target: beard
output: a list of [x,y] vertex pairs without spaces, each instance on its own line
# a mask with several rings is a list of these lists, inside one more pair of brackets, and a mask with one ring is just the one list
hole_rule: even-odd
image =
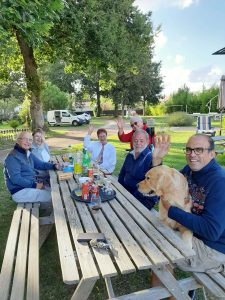
[[144,146],[140,148],[138,148],[134,146],[133,145],[134,153],[140,153],[144,151],[146,149],[147,145]]

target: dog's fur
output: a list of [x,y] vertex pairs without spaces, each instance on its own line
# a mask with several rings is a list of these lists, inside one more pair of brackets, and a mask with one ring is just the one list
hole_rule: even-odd
[[[188,190],[188,184],[186,178],[179,172],[176,169],[165,166],[157,166],[148,171],[145,176],[145,180],[141,181],[138,185],[139,186],[138,190],[143,194],[154,195],[161,197],[172,205],[180,208],[187,212],[191,211],[192,202]],[[173,229],[178,229],[181,233],[182,238],[187,244],[192,249],[192,232],[180,224],[173,220],[168,217],[168,212],[159,200],[159,217],[161,221],[165,224],[169,226]]]

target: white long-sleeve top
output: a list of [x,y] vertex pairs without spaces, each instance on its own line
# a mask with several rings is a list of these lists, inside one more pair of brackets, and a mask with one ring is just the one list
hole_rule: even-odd
[[[108,143],[104,146],[103,157],[103,163],[99,165],[101,170],[104,172],[111,173],[114,171],[116,164],[116,151],[114,146]],[[98,141],[91,141],[91,139],[90,135],[86,135],[84,138],[84,148],[86,148],[91,154],[91,161],[94,163],[96,163],[96,161],[102,148],[102,143],[101,143]]]

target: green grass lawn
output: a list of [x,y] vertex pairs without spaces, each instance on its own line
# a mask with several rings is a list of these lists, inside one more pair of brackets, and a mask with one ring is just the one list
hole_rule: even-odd
[[[59,300],[70,299],[74,290],[74,286],[65,285],[62,281],[55,230],[53,229],[49,237],[40,250],[40,279],[41,299],[46,300]],[[11,220],[15,205],[5,188],[3,176],[3,168],[0,164],[0,246],[0,265],[2,264],[3,256]],[[136,290],[148,288],[149,286],[149,271],[141,271],[127,275],[120,275],[113,279],[113,284],[116,294],[119,295],[132,292]],[[185,163],[183,149],[187,140],[193,133],[193,131],[181,131],[179,132],[168,132],[171,136],[171,145],[169,153],[164,160],[164,164],[174,168],[179,169],[183,167]],[[117,163],[115,171],[115,175],[118,175],[120,169],[127,153],[124,149],[128,148],[128,144],[119,142],[117,136],[111,136],[108,140],[116,147],[117,155]],[[89,298],[89,300],[102,300],[107,298],[107,294],[103,280],[102,279],[97,282],[92,293]],[[225,167],[225,155],[219,155],[216,159]],[[99,126],[104,124],[104,119],[102,120],[93,118],[93,122]],[[199,292],[197,299],[203,299],[201,292]],[[58,127],[56,132],[50,134],[61,134],[61,127],[58,133]],[[160,120],[157,125],[160,127],[164,120]]]

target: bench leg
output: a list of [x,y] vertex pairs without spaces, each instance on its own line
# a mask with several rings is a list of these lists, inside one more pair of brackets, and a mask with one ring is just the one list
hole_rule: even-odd
[[39,235],[39,250],[47,238],[51,231],[53,227],[53,224],[49,224],[51,225],[42,225],[40,226]]
[[98,279],[81,279],[81,280],[78,285],[72,297],[71,296],[71,300],[87,300],[88,298],[88,297],[93,289],[94,286],[97,280]]

